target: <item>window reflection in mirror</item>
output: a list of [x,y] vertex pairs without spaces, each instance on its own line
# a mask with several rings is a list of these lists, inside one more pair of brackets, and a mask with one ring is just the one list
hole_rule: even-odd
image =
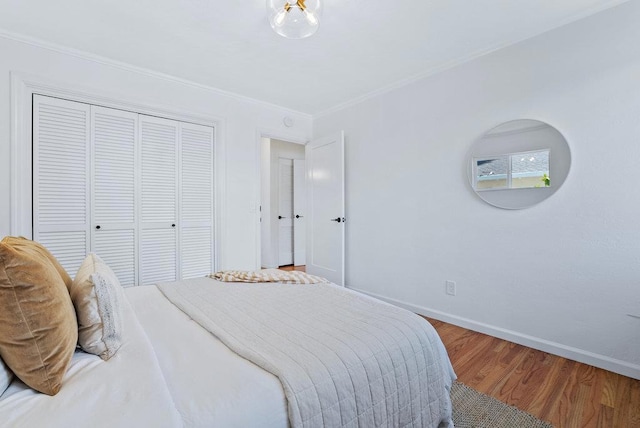
[[486,159],[480,159],[476,160],[476,190],[501,189],[508,188],[508,157],[505,156]]
[[516,154],[511,155],[511,165],[512,175],[511,188],[526,188],[547,187],[550,185],[549,170],[549,150],[540,151]]
[[474,158],[475,191],[507,189],[537,188],[550,186],[549,167],[549,149],[518,153],[512,153],[485,158]]

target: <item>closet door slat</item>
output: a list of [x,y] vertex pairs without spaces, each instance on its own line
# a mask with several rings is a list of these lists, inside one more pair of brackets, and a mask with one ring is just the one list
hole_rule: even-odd
[[33,97],[33,237],[49,249],[73,278],[90,247],[89,224],[89,169],[90,105],[37,95]]
[[140,284],[144,285],[153,284],[166,281],[172,281],[177,278],[176,271],[176,235],[175,230],[169,229],[150,228],[150,229],[142,229],[140,258],[141,258]]
[[135,267],[136,255],[136,250],[135,229],[113,229],[111,230],[102,230],[95,235],[93,251],[100,256],[115,273],[123,287],[128,287],[136,285],[136,271]]
[[176,180],[177,135],[178,125],[172,121],[141,116],[142,183],[142,222],[146,224],[153,223],[174,223],[176,218],[176,195],[177,191]]
[[211,235],[212,231],[210,227],[194,228],[185,228],[182,232],[182,240],[181,238],[182,250],[181,258],[182,264],[182,278],[193,278],[206,276],[214,271],[213,262],[213,256]]
[[177,203],[178,181],[177,171],[178,165],[179,122],[147,116],[139,114],[141,163],[140,228],[140,252],[139,256],[140,270],[140,284],[144,285],[164,281],[173,281],[180,276],[177,268],[178,258],[177,232],[178,222]]
[[112,269],[124,287],[136,285],[136,259],[136,172],[137,158],[136,151],[138,132],[138,114],[107,108],[92,106],[92,208],[92,251],[98,254]]
[[183,278],[201,277],[213,272],[214,266],[213,226],[214,208],[214,177],[213,128],[191,124],[182,123],[181,128],[181,181],[180,226],[181,272]]

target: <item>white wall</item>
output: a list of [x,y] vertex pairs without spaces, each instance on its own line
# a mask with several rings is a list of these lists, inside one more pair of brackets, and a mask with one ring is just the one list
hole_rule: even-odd
[[271,229],[271,140],[268,138],[262,138],[261,141],[261,230],[261,267],[276,267],[271,250],[272,246]]
[[[138,71],[102,60],[89,60],[82,55],[70,54],[63,49],[50,49],[14,40],[7,36],[0,36],[0,237],[10,234],[10,131],[11,123],[10,72],[26,73],[76,87],[80,86],[88,92],[125,100],[131,102],[220,119],[224,130],[220,143],[224,146],[225,166],[223,211],[224,223],[221,268],[248,269],[259,267],[257,244],[259,231],[257,204],[259,200],[259,135],[266,132],[270,134],[303,141],[309,138],[311,127],[311,117],[269,105],[226,95],[217,91]],[[291,116],[295,122],[294,128],[286,128],[282,121],[284,116]]]
[[[640,378],[640,321],[626,314],[640,315],[640,179],[640,2],[631,2],[362,102],[314,118],[314,139],[344,128],[346,135],[347,240],[347,286],[392,299],[426,314]],[[498,124],[518,118],[542,119],[564,133],[572,150],[572,167],[565,184],[555,195],[535,207],[519,211],[500,210],[481,201],[469,188],[465,160],[473,141]],[[445,280],[457,281],[457,296],[445,295]]]

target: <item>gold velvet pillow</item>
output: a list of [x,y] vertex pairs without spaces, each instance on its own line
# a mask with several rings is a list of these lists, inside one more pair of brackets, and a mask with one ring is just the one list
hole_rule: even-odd
[[15,237],[7,236],[1,241],[15,248],[27,248],[31,251],[35,251],[48,259],[59,273],[67,288],[69,290],[72,284],[72,279],[70,276],[53,255],[42,245],[34,241],[21,237]]
[[33,389],[54,396],[59,390],[77,344],[77,323],[74,309],[66,286],[59,272],[49,259],[50,255],[43,253],[41,245],[23,238],[18,239],[9,237],[0,241],[0,356],[16,376]]

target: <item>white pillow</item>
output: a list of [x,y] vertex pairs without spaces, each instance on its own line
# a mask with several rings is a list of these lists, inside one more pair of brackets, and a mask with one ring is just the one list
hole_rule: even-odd
[[9,387],[9,385],[13,377],[13,373],[0,357],[0,398]]
[[104,360],[111,358],[121,346],[122,316],[122,301],[124,297],[120,283],[112,270],[96,254],[90,253],[80,267],[70,288],[70,295],[75,308],[78,322],[78,343],[85,352],[98,355]]
[[13,374],[0,357],[0,397],[8,387],[13,377]]

